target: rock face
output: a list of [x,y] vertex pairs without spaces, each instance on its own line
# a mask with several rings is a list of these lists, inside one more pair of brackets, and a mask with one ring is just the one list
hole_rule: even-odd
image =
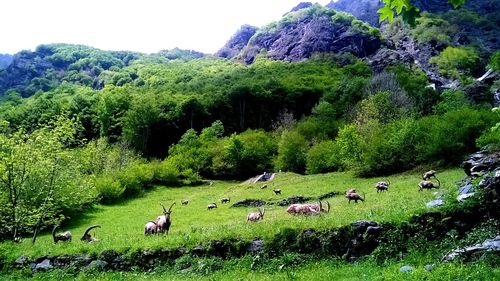
[[481,244],[477,244],[473,246],[457,249],[446,255],[441,260],[448,261],[452,261],[458,258],[461,258],[465,260],[469,260],[474,256],[478,256],[483,254],[487,252],[493,252],[500,253],[500,236],[494,237],[496,238],[486,240]]
[[349,13],[361,20],[364,21],[373,26],[378,27],[380,26],[379,15],[376,11],[382,7],[383,3],[378,0],[358,0],[354,1],[350,0],[341,0],[337,1],[332,1],[325,6],[335,10]]
[[250,25],[243,25],[230,39],[220,50],[215,53],[215,56],[226,58],[232,58],[238,55],[242,49],[246,46],[251,37],[255,34],[258,28]]
[[361,27],[367,31],[353,28],[350,21],[344,22],[334,22],[331,17],[336,13],[332,10],[315,5],[306,9],[302,9],[294,13],[290,13],[279,22],[267,26],[258,31],[249,41],[247,45],[242,51],[239,58],[246,63],[252,63],[260,52],[264,50],[269,58],[278,60],[293,61],[299,61],[311,57],[314,53],[329,52],[349,52],[359,57],[363,57],[373,53],[381,46],[381,41],[379,37],[369,33],[367,27]]

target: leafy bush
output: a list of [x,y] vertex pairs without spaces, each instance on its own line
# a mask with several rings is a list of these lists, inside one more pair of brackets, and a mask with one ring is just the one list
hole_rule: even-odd
[[451,24],[447,21],[439,16],[424,12],[422,16],[417,19],[417,23],[416,27],[412,30],[412,34],[415,39],[420,43],[426,43],[430,42],[434,45],[442,46],[451,44],[451,35],[457,31],[457,27]]
[[441,101],[436,104],[434,108],[435,113],[439,114],[443,114],[447,112],[461,109],[467,107],[471,105],[467,99],[464,92],[460,90],[453,90],[445,90],[441,95]]
[[442,51],[438,57],[432,57],[428,62],[437,66],[439,71],[443,75],[448,76],[454,78],[459,78],[463,75],[469,75],[474,74],[478,67],[479,59],[479,55],[475,49],[471,47],[448,47]]
[[306,171],[308,174],[312,174],[330,172],[338,170],[341,168],[340,160],[338,154],[338,148],[334,141],[328,140],[313,145],[309,150],[307,154],[306,165]]
[[278,145],[278,154],[276,162],[276,167],[285,171],[290,171],[299,173],[303,173],[305,171],[306,163],[306,153],[308,148],[308,144],[305,138],[296,131],[284,131],[282,134],[281,139]]
[[121,197],[125,190],[125,188],[121,185],[119,180],[114,178],[113,176],[108,175],[104,175],[96,178],[95,185],[97,191],[100,197],[102,202],[111,202]]

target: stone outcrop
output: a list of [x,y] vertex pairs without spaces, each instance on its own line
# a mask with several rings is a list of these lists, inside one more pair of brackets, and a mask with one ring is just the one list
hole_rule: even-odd
[[233,58],[237,56],[240,52],[247,44],[250,39],[256,32],[258,28],[250,25],[243,25],[229,40],[220,50],[215,53],[215,56],[226,58]]
[[357,18],[373,26],[378,27],[380,26],[379,17],[377,10],[383,7],[383,3],[378,0],[358,0],[354,1],[350,0],[339,0],[335,2],[333,0],[325,6],[338,11],[342,11],[351,14]]
[[488,252],[492,252],[496,253],[500,255],[500,235],[492,239],[489,239],[480,244],[475,245],[463,248],[456,249],[442,258],[443,261],[452,261],[458,259],[456,258],[460,258],[463,260],[468,261],[474,258],[478,258]]

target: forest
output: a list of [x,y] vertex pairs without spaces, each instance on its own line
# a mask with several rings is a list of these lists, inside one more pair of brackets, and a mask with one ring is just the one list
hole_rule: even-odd
[[[89,46],[62,44],[39,45],[34,51],[23,51],[14,55],[11,62],[0,65],[0,239],[16,241],[47,230],[101,204],[107,205],[142,196],[157,185],[196,187],[208,180],[244,180],[266,172],[292,172],[301,175],[312,175],[336,172],[348,172],[359,178],[380,177],[431,167],[445,169],[458,166],[466,156],[483,148],[500,149],[500,112],[496,98],[500,90],[500,52],[470,39],[468,44],[457,43],[453,37],[457,30],[498,29],[498,20],[466,10],[459,10],[433,14],[423,12],[412,26],[398,18],[380,28],[370,27],[349,15],[313,5],[294,17],[289,16],[260,30],[254,36],[303,21],[304,17],[329,16],[333,22],[347,24],[352,32],[367,32],[383,41],[383,46],[401,47],[403,34],[413,42],[434,50],[425,67],[401,61],[375,68],[371,59],[346,52],[318,52],[300,61],[275,60],[269,57],[266,50],[261,50],[250,65],[241,58],[226,59],[189,50],[175,49],[146,54],[123,51],[104,51]],[[437,85],[429,75],[429,69],[444,80],[455,82],[454,86]]]

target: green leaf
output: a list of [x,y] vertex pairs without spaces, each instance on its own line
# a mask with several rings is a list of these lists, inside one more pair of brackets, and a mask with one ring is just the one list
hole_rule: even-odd
[[408,23],[410,26],[414,27],[416,24],[416,18],[420,17],[420,11],[419,9],[415,7],[411,7],[410,9],[405,9],[402,13],[402,17],[404,22]]
[[406,4],[405,0],[394,0],[393,2],[392,0],[390,7],[392,8],[390,9],[396,8],[396,10],[397,14],[401,14],[403,7],[408,8],[407,3]]
[[466,0],[448,0],[449,3],[452,4],[455,9],[460,7],[464,4]]
[[392,23],[394,18],[394,11],[389,6],[385,6],[381,8],[376,12],[380,14],[380,18],[379,21],[382,22],[386,19],[388,19],[389,23]]

